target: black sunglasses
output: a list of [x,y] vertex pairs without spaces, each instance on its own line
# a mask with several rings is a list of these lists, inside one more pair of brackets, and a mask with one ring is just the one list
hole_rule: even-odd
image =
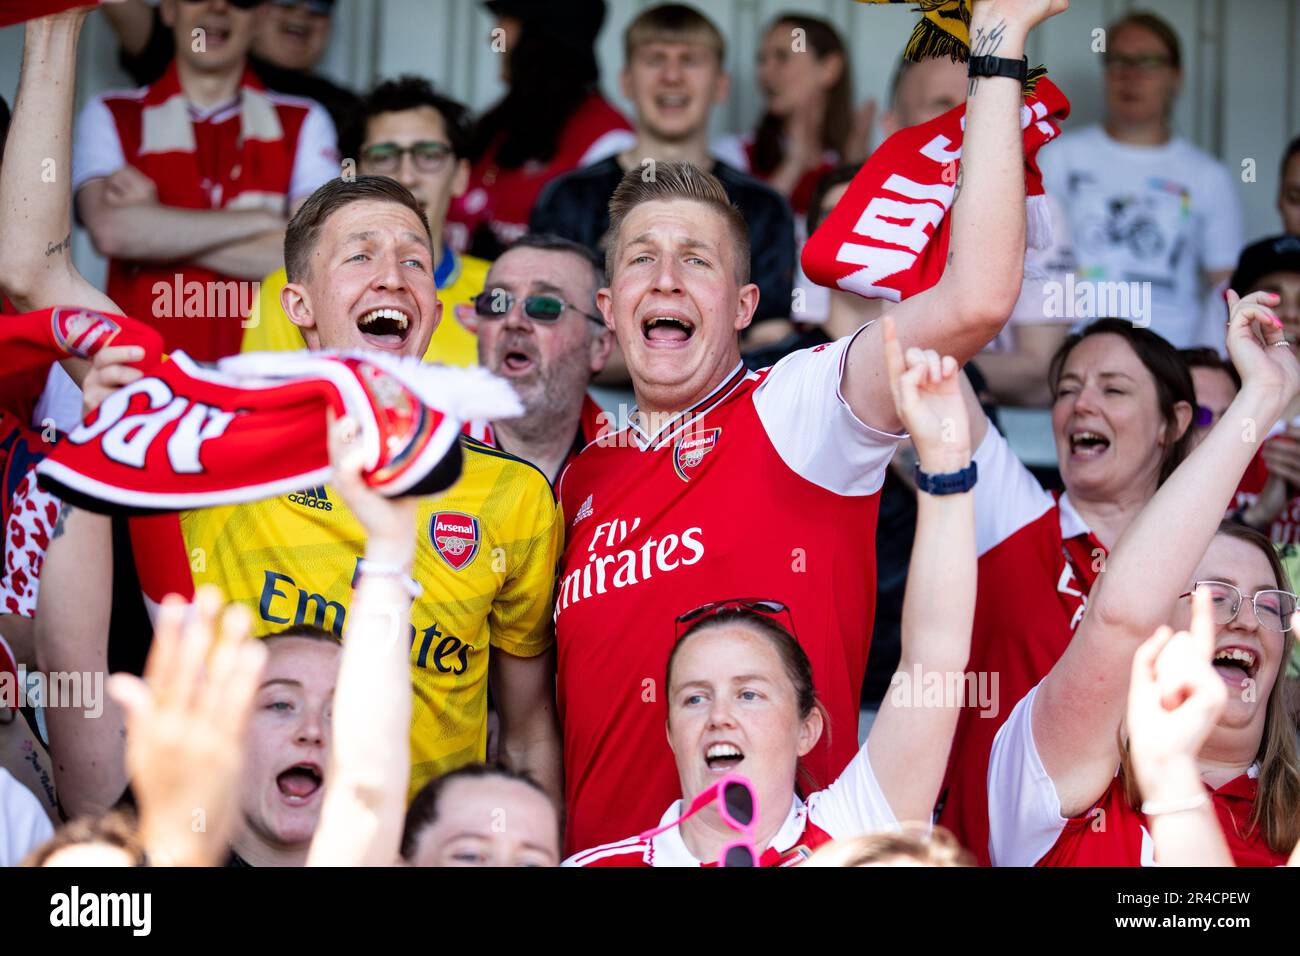
[[[566,308],[570,308],[579,314],[603,326],[604,322],[601,317],[578,309],[557,296],[541,294],[526,296],[521,300],[524,314],[531,320],[546,323],[556,323]],[[501,318],[508,314],[518,300],[516,296],[503,290],[498,289],[484,291],[473,299],[476,316],[487,319]]]

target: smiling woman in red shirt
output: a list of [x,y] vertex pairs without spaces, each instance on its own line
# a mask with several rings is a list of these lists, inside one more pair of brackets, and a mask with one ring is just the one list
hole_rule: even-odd
[[[1282,672],[1295,637],[1289,632],[1297,601],[1273,548],[1264,536],[1239,526],[1220,524],[1220,518],[1257,446],[1300,388],[1300,364],[1285,343],[1280,322],[1268,307],[1277,297],[1259,292],[1234,304],[1226,344],[1244,385],[1221,420],[1135,518],[1110,556],[1075,637],[1046,678],[1018,703],[994,742],[988,770],[989,850],[995,865],[1152,865],[1158,862],[1148,825],[1151,818],[1213,808],[1237,865],[1278,865],[1285,860],[1300,833],[1300,770],[1293,727],[1287,717]],[[1192,592],[1200,587],[1210,593],[1214,624],[1213,665],[1229,691],[1227,705],[1195,757],[1202,788],[1193,795],[1166,787],[1138,793],[1122,724],[1135,652],[1160,625],[1189,628]]]
[[1013,707],[1057,662],[1075,633],[1109,549],[1188,451],[1195,396],[1191,376],[1174,348],[1156,334],[1119,319],[1101,319],[1065,341],[1051,362],[1052,424],[1064,493],[1047,493],[981,411],[972,389],[965,388],[976,461],[984,479],[975,492],[980,579],[969,669],[989,676],[994,705],[967,706],[959,721],[939,820],[986,866],[988,859],[987,767],[993,738]]

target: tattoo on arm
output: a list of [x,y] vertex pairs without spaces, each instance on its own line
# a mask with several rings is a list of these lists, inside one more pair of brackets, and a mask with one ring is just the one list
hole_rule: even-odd
[[[989,28],[982,27],[977,29],[971,43],[970,57],[993,56],[1000,47],[1005,35],[1006,27],[1006,20],[999,20],[996,24]],[[978,85],[978,78],[970,78],[968,90],[968,97],[974,95]]]
[[71,233],[70,233],[59,243],[49,242],[45,253],[46,258],[56,254],[61,254],[70,249],[71,241]]
[[51,541],[57,539],[63,535],[65,530],[65,522],[68,515],[75,509],[69,502],[63,502],[54,526],[51,533]]

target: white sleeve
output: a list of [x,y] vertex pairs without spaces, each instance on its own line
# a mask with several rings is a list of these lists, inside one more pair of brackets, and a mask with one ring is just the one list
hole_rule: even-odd
[[578,162],[578,168],[589,166],[631,149],[636,146],[638,140],[634,132],[624,129],[612,129],[602,134],[593,141],[580,158]]
[[54,829],[36,797],[16,780],[6,769],[0,767],[0,867],[15,867],[33,850],[50,839]]
[[710,148],[711,155],[723,162],[745,173],[750,173],[750,165],[743,138],[737,135],[730,135],[713,142]]
[[1204,195],[1197,198],[1200,205],[1198,222],[1200,229],[1201,267],[1208,270],[1233,269],[1236,265],[1243,241],[1242,211],[1233,179],[1223,165],[1207,158]]
[[785,464],[806,480],[842,496],[872,495],[883,486],[885,471],[901,436],[874,429],[858,420],[843,397],[840,389],[847,352],[852,342],[868,325],[856,333],[829,344],[794,352],[779,360],[756,390],[753,398],[764,429]]
[[289,189],[289,201],[291,205],[298,200],[309,195],[326,182],[340,175],[340,170],[336,130],[330,117],[323,107],[313,101],[299,133]]
[[988,421],[986,436],[973,455],[978,474],[975,492],[976,536],[977,554],[982,556],[1019,530],[1040,517],[1053,506],[1052,496],[1044,490],[1032,474],[1017,457],[1004,436]]
[[1068,821],[1060,814],[1061,805],[1053,782],[1042,765],[1033,736],[1032,725],[1032,708],[1038,685],[1036,685],[1016,706],[995,737],[991,753],[987,781],[989,829],[989,854],[993,866],[1034,866],[1055,844]]
[[87,104],[77,119],[72,146],[72,191],[74,195],[81,186],[93,179],[106,177],[124,167],[126,163],[117,129],[111,113],[102,97],[96,97]]
[[810,795],[808,802],[809,820],[836,839],[899,829],[899,823],[876,779],[868,757],[867,747],[863,746],[837,779],[827,788]]

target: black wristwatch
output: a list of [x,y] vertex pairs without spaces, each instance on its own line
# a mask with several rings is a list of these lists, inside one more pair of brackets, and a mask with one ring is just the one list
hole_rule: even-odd
[[1029,70],[1027,56],[1017,60],[993,56],[970,56],[968,63],[968,75],[973,78],[992,77],[1006,77],[1015,79],[1023,85],[1027,81]]
[[915,479],[917,489],[930,495],[944,495],[964,493],[971,490],[977,484],[977,463],[973,461],[965,468],[956,472],[940,474],[932,474],[922,471],[919,460],[915,467]]

